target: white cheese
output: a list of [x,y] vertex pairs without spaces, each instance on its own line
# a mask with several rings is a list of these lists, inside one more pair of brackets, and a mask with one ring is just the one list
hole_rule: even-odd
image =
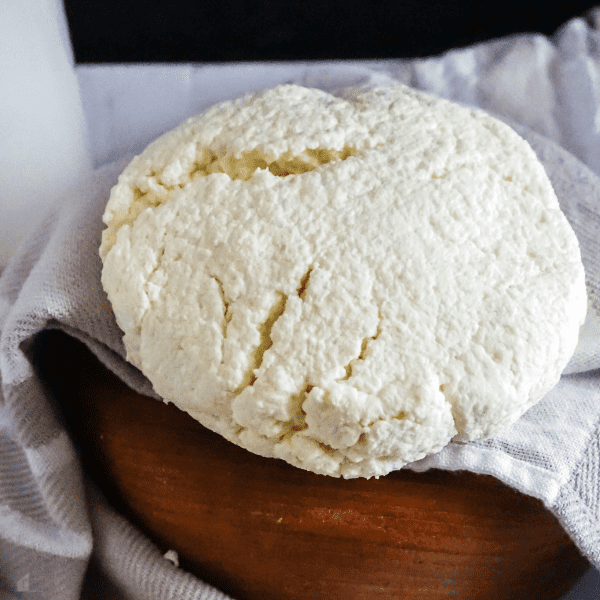
[[508,127],[484,114],[400,87],[371,90],[349,89],[342,99],[320,91],[287,85],[216,106],[154,142],[124,170],[108,201],[101,253],[104,264],[102,280],[123,333],[129,360],[144,372],[160,395],[231,441],[261,455],[281,458],[298,467],[338,477],[379,476],[442,449],[451,439],[467,440],[490,436],[512,423],[554,386],[574,350],[586,309],[584,277],[577,241],[559,206],[546,174],[528,144]]

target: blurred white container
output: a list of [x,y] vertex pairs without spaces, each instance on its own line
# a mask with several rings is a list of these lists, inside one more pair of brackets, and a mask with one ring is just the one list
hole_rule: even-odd
[[90,162],[85,123],[74,66],[73,57],[62,0],[1,0],[0,5],[0,271],[15,251],[22,238],[41,218],[48,208],[90,172]]

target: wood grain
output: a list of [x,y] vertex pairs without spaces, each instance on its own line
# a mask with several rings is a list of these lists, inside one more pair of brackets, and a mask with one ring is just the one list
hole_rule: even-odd
[[82,346],[57,332],[43,333],[36,350],[43,377],[61,402],[61,408],[81,452],[83,463],[114,506],[131,519],[164,550],[175,549],[182,559],[182,567],[240,600],[349,600],[434,599],[503,600],[527,598],[553,600],[562,597],[590,567],[550,512],[537,500],[519,493],[489,476],[434,470],[421,474],[403,470],[378,479],[341,480],[302,471],[283,462],[256,456],[222,439],[173,406],[136,394],[100,365]]

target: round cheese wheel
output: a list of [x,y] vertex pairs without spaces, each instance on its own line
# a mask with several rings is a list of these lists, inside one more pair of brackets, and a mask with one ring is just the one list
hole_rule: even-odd
[[573,352],[586,309],[584,273],[576,238],[561,210],[544,169],[527,143],[506,125],[483,113],[400,87],[345,90],[340,98],[318,90],[286,85],[215,106],[155,141],[125,169],[112,191],[104,216],[102,281],[123,332],[128,359],[148,377],[157,393],[230,441],[263,456],[279,458],[312,472],[348,478],[380,476],[442,449],[451,439],[466,440],[488,437],[513,423],[554,386]]

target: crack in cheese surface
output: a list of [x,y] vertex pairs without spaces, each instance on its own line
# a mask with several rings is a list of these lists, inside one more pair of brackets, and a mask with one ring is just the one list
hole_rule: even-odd
[[214,173],[224,173],[234,180],[247,180],[258,170],[267,170],[274,175],[281,177],[309,172],[321,165],[337,160],[343,160],[356,154],[356,149],[349,147],[345,147],[338,151],[330,149],[305,149],[301,154],[294,156],[289,150],[278,157],[262,154],[256,150],[243,153],[238,157],[231,155],[218,156],[208,148],[195,149],[196,159],[186,173],[177,169],[178,177],[173,180],[173,170],[165,169],[159,174],[153,168],[149,172],[147,178],[132,190],[132,201],[126,205],[126,210],[121,210],[117,219],[113,219],[112,227],[104,232],[104,247],[114,244],[116,233],[121,226],[133,223],[146,208],[157,206],[167,199],[176,188],[182,188],[194,178],[205,177]]
[[342,477],[379,476],[438,451],[450,441],[489,437],[512,423],[554,386],[573,352],[586,308],[584,277],[576,238],[562,213],[545,172],[527,143],[507,126],[482,113],[400,87],[370,89],[350,88],[340,97],[296,86],[283,86],[216,106],[155,141],[125,169],[112,191],[104,216],[102,280],[123,333],[128,360],[144,372],[160,395],[233,442],[250,450],[319,473]]

